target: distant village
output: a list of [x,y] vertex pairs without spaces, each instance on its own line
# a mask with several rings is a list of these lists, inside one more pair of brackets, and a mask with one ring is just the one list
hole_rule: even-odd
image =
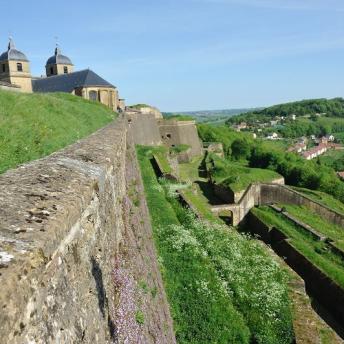
[[[311,160],[325,153],[329,150],[339,150],[344,149],[343,144],[335,143],[336,139],[334,135],[330,134],[322,137],[317,137],[314,135],[307,137],[303,136],[297,139],[297,142],[290,145],[287,151],[297,153],[305,159],[307,160]],[[253,132],[253,137],[256,138],[258,133],[263,139],[270,140],[284,140],[277,132],[269,132],[265,134],[263,133],[268,129],[275,128],[284,124],[287,120],[292,121],[296,121],[296,115],[292,115],[287,118],[282,116],[276,116],[268,122],[257,122],[253,124],[244,122],[232,125],[232,128],[237,131],[248,131]],[[315,116],[321,116],[326,115],[326,113],[320,113]],[[344,172],[339,172],[343,174],[340,177],[344,178]]]

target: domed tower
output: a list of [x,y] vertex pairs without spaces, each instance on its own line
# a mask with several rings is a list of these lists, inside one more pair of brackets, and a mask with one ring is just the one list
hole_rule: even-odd
[[54,75],[58,75],[72,73],[74,69],[74,66],[71,61],[68,57],[61,54],[61,49],[57,46],[56,45],[55,54],[48,59],[46,63],[46,73],[47,77],[53,76]]
[[12,38],[10,38],[7,51],[0,55],[0,80],[20,87],[23,92],[32,92],[32,82],[30,70],[30,63],[25,54],[16,49]]

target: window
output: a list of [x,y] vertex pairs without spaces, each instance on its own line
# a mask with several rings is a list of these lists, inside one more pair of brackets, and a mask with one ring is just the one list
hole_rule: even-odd
[[2,71],[3,73],[6,72],[6,65],[4,64],[2,64]]
[[67,74],[68,72],[68,67],[66,66],[64,66],[64,74]]
[[52,66],[50,69],[50,74],[54,74],[54,68]]
[[171,134],[166,134],[166,137],[169,139],[171,139]]
[[95,101],[99,100],[98,99],[98,92],[96,91],[90,91],[89,94],[89,99]]
[[22,72],[23,70],[22,63],[17,63],[17,71]]

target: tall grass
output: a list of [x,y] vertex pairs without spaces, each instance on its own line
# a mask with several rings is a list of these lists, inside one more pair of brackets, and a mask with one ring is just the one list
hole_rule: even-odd
[[153,150],[140,147],[138,153],[145,190],[153,225],[155,239],[159,254],[165,285],[171,306],[178,343],[239,343],[284,344],[293,342],[293,334],[286,283],[286,275],[277,264],[256,241],[241,235],[227,227],[211,222],[202,222],[195,219],[194,215],[184,209],[173,196],[175,187],[165,182],[161,185],[156,178],[149,160]]
[[115,113],[108,108],[96,102],[91,102],[69,94],[27,94],[4,91],[0,91],[0,173],[15,167],[19,164],[45,156],[74,142],[86,136],[104,126],[115,118]]
[[334,253],[327,247],[326,243],[317,241],[309,234],[307,233],[291,221],[286,218],[281,214],[277,213],[268,207],[264,206],[259,208],[255,208],[251,210],[264,222],[268,225],[274,226],[286,234],[289,239],[290,237],[292,245],[298,250],[328,276],[344,288],[344,277],[343,262],[342,258]]
[[317,213],[309,208],[305,206],[301,206],[288,204],[278,205],[284,207],[288,212],[290,214],[294,217],[302,221],[307,224],[313,228],[318,232],[323,234],[332,240],[336,242],[337,246],[344,249],[344,231],[342,227],[334,224],[328,221],[321,216]]

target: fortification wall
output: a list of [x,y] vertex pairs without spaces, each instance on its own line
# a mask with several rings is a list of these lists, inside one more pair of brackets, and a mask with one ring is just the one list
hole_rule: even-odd
[[283,203],[290,204],[302,205],[306,206],[328,221],[330,222],[344,227],[344,216],[329,208],[325,206],[290,188],[284,186],[271,184],[261,184],[261,204]]
[[124,121],[119,120],[85,139],[48,157],[22,166],[0,176],[0,215],[1,219],[0,236],[0,320],[1,326],[0,335],[2,343],[108,343],[114,334],[112,311],[114,304],[114,291],[112,279],[112,262],[122,236],[123,227],[121,202],[126,192],[125,185],[126,130]]
[[234,193],[229,189],[214,184],[214,191],[216,195],[229,204],[218,206],[213,206],[212,211],[216,213],[223,210],[227,210],[231,211],[233,215],[232,217],[233,225],[238,225],[244,218],[251,208],[252,208],[256,205],[266,205],[279,203],[284,204],[289,204],[302,205],[308,207],[328,221],[330,222],[344,227],[344,215],[340,214],[333,210],[282,184],[285,180],[276,180],[281,184],[252,184],[247,188],[245,192],[237,202],[233,202],[236,200]]
[[202,147],[201,142],[198,136],[197,129],[194,121],[188,121],[166,120],[158,120],[158,124],[160,132],[160,135],[164,144],[170,147],[176,146],[181,144],[185,144],[190,146],[190,150],[188,152],[189,159],[193,158],[194,156],[198,156],[202,154]]
[[125,115],[130,126],[131,131],[133,140],[135,144],[146,145],[160,145],[161,141],[159,129],[156,118],[155,118],[154,114],[145,114],[137,112],[131,111],[127,111]]
[[[136,162],[135,148],[127,127],[127,120],[122,118],[88,137],[48,157],[23,165],[0,176],[0,310],[0,342],[14,344],[33,343],[37,344],[60,343],[75,343],[100,344],[116,342],[117,334],[131,342],[157,343],[162,342],[175,343],[172,321],[157,262],[151,228],[140,175]],[[156,291],[156,297],[150,297],[136,293],[139,281],[144,278]],[[142,306],[140,302],[144,302],[145,321],[143,325],[135,324],[135,310]],[[137,333],[138,340],[132,340],[133,333]],[[130,285],[132,295],[128,290],[122,291]],[[123,314],[122,306],[127,313]]]

